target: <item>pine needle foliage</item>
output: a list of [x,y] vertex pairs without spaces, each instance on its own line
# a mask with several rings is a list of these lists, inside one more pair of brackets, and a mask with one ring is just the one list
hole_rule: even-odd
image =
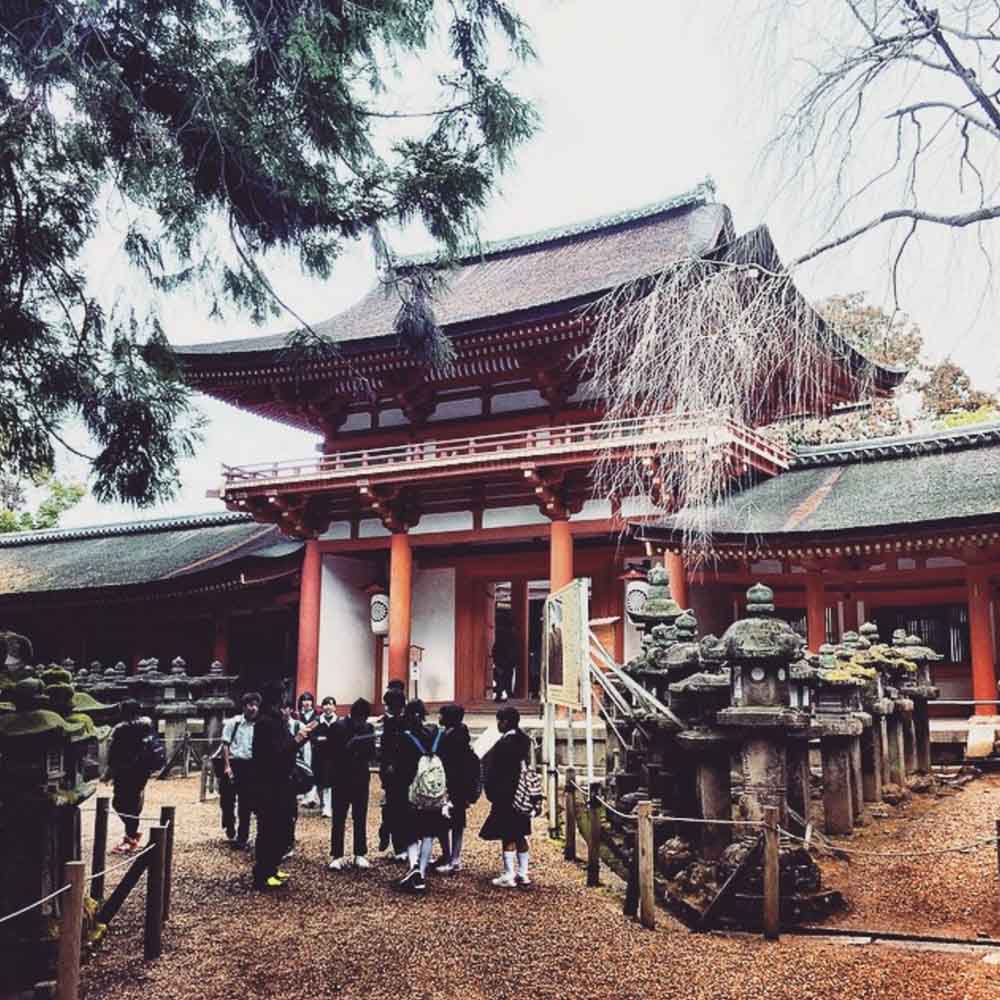
[[[498,174],[535,127],[535,111],[504,83],[508,66],[533,55],[525,23],[504,0],[6,0],[0,6],[0,466],[9,475],[30,478],[51,467],[63,425],[81,417],[93,441],[93,490],[98,497],[148,505],[175,492],[179,460],[197,448],[200,429],[162,330],[152,314],[122,310],[106,316],[88,285],[80,256],[99,226],[101,198],[111,189],[130,210],[124,248],[129,260],[158,295],[208,289],[213,313],[236,307],[261,322],[285,307],[265,276],[263,262],[270,251],[293,252],[306,274],[327,279],[346,243],[371,235],[388,281],[396,280],[380,227],[422,221],[447,255],[469,239]],[[447,355],[426,296],[419,285],[406,296],[396,329],[401,341],[431,360]],[[434,83],[428,107],[400,109],[426,54]],[[332,350],[305,325],[291,344],[316,353]],[[216,219],[223,219],[230,246],[220,254],[208,236]]]

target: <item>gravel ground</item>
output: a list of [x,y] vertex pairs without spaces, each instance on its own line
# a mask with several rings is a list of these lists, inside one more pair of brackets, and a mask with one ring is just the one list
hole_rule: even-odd
[[[987,845],[969,853],[923,857],[874,859],[857,856],[849,861],[827,859],[821,862],[825,883],[842,891],[851,908],[830,923],[872,930],[893,930],[974,939],[978,934],[1000,939],[1000,882],[998,878],[996,845]],[[892,811],[891,818],[878,820],[847,838],[831,838],[849,849],[877,852],[922,852],[996,836],[996,820],[1000,818],[1000,775],[986,775],[957,790],[948,790],[940,797],[922,794]]]
[[[1000,993],[1000,966],[986,964],[980,955],[929,953],[886,947],[858,948],[787,936],[771,945],[754,936],[694,936],[662,914],[658,930],[650,933],[622,917],[620,897],[607,889],[587,890],[583,869],[566,863],[539,831],[534,840],[534,887],[524,891],[496,890],[488,882],[498,868],[496,847],[470,835],[463,874],[432,878],[427,899],[402,898],[388,887],[400,867],[380,859],[371,871],[327,872],[329,822],[310,815],[299,820],[299,853],[285,865],[294,878],[279,894],[262,896],[250,891],[249,856],[229,850],[221,836],[217,803],[197,804],[197,779],[149,783],[145,810],[148,815],[167,802],[178,806],[172,917],[164,932],[164,955],[149,965],[142,961],[142,889],[135,890],[112,926],[103,949],[84,968],[80,994],[88,1000],[170,1000],[193,997],[205,1000],[269,997],[460,998],[613,998],[682,997],[686,1000],[828,1000],[832,998],[996,1000]],[[942,806],[978,800],[975,786]],[[472,814],[471,829],[477,831],[486,811],[482,802]],[[992,792],[995,812],[1000,785],[984,783]],[[369,818],[374,831],[378,816],[374,805]],[[121,830],[112,818],[112,836]]]

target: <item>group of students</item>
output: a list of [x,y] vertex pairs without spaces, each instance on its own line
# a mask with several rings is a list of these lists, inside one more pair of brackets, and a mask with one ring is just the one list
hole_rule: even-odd
[[[391,847],[395,859],[407,862],[407,871],[394,885],[405,893],[424,894],[429,869],[445,874],[459,871],[468,810],[484,789],[492,808],[479,836],[502,843],[503,870],[492,884],[511,888],[530,884],[528,839],[535,802],[526,808],[523,795],[515,802],[530,753],[530,738],[520,730],[520,713],[509,705],[497,711],[498,740],[481,762],[473,749],[462,706],[452,704],[441,707],[438,724],[428,724],[426,706],[418,699],[407,701],[402,684],[393,682],[383,696],[383,713],[372,724],[370,702],[358,698],[345,718],[337,717],[335,700],[325,697],[318,713],[311,693],[300,694],[294,714],[280,686],[243,697],[242,714],[224,724],[221,755],[225,770],[220,794],[223,828],[234,847],[247,847],[251,814],[258,816],[253,883],[261,890],[279,889],[289,877],[279,863],[293,852],[298,801],[319,805],[332,822],[329,869],[369,868],[367,826],[371,767],[376,760],[383,790],[379,850]],[[352,814],[353,838],[351,855],[345,853],[347,812]],[[441,857],[431,862],[435,840],[441,844]],[[315,786],[301,779],[311,774]]]

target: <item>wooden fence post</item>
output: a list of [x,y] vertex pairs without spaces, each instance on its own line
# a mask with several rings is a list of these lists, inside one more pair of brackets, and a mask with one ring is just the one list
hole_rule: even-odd
[[150,841],[153,846],[147,871],[147,885],[144,934],[144,956],[147,961],[160,957],[162,950],[163,897],[166,830],[161,826],[153,826],[150,830]]
[[588,810],[588,839],[587,883],[588,887],[595,887],[599,885],[600,867],[600,819],[598,797],[599,783],[595,782],[589,787]]
[[576,836],[577,832],[575,767],[568,767],[565,776],[565,807],[564,812],[565,840],[564,859],[571,861],[576,861]]
[[161,806],[160,823],[166,830],[164,860],[163,914],[163,922],[166,923],[169,919],[172,881],[172,870],[176,813],[176,806]]
[[58,949],[56,996],[57,1000],[77,1000],[79,981],[84,892],[86,881],[85,864],[81,861],[71,861],[64,864],[64,876],[71,887],[67,897],[63,902]]
[[105,877],[103,873],[106,865],[107,841],[109,814],[109,797],[101,796],[96,799],[96,807],[91,868],[92,875],[100,872],[91,880],[91,896],[96,900],[103,900],[104,896]]
[[637,838],[636,849],[638,860],[639,913],[641,925],[649,929],[656,929],[655,898],[654,830],[652,810],[653,806],[651,800],[638,803]]
[[780,924],[780,890],[779,886],[780,870],[778,811],[777,807],[767,806],[763,809],[764,835],[763,899],[763,915],[764,937],[768,940],[778,940]]

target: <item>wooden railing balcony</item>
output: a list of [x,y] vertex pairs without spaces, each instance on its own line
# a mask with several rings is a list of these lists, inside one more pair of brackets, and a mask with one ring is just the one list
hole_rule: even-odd
[[322,486],[329,489],[372,482],[424,480],[506,468],[564,465],[596,460],[601,455],[620,453],[623,458],[651,454],[665,445],[727,448],[747,463],[771,474],[789,468],[792,453],[757,433],[728,419],[697,415],[668,415],[534,428],[528,430],[408,443],[392,446],[340,452],[315,457],[239,466],[223,466],[222,499],[271,490],[294,491],[298,488]]

